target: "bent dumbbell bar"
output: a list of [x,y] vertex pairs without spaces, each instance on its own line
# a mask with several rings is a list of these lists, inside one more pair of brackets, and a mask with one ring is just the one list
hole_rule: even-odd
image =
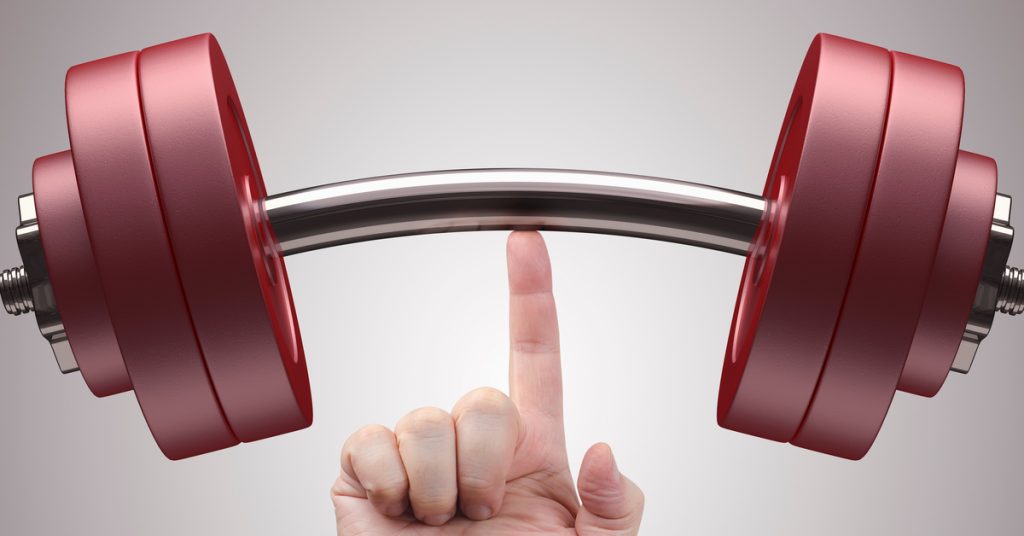
[[761,221],[765,202],[759,197],[688,182],[614,173],[547,169],[482,169],[414,173],[342,182],[274,196],[264,201],[265,212],[284,255],[349,243],[404,235],[475,230],[542,229],[621,235],[688,244],[745,256]]
[[721,379],[718,422],[727,428],[847,458],[862,458],[874,441],[896,390],[933,397],[951,370],[967,372],[996,312],[1024,312],[1024,276],[1006,265],[1013,236],[1009,197],[997,193],[995,161],[959,149],[964,83],[959,68],[829,35],[816,37],[801,68],[762,196],[756,196],[688,182],[616,173],[544,169],[483,169],[414,173],[348,181],[267,197],[239,99],[220,48],[212,36],[202,35],[72,67],[66,85],[70,150],[36,159],[32,193],[18,199],[21,218],[16,235],[24,266],[1,273],[0,296],[8,313],[33,312],[64,373],[77,370],[98,397],[133,390],[160,449],[174,460],[305,428],[312,422],[312,406],[303,350],[288,285],[283,256],[354,242],[427,233],[493,229],[539,229],[613,234],[694,245],[746,257]]

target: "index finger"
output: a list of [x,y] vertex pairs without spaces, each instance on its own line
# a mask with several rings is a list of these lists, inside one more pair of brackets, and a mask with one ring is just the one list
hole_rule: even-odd
[[562,418],[562,382],[557,317],[552,288],[551,266],[544,240],[538,232],[514,232],[508,237],[507,248],[510,307],[510,395],[522,414],[534,413],[552,417],[560,423]]

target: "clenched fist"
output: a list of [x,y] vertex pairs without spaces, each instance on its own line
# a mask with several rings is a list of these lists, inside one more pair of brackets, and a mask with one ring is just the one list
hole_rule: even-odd
[[600,443],[585,454],[578,481],[574,483],[568,463],[563,422],[561,371],[556,310],[551,288],[551,268],[544,242],[537,232],[513,232],[507,244],[510,297],[510,396],[489,387],[468,392],[450,412],[435,408],[417,409],[400,420],[393,430],[374,424],[352,434],[342,449],[341,472],[332,489],[339,536],[576,534],[580,535],[637,535],[645,502],[641,490],[619,472],[609,446]]

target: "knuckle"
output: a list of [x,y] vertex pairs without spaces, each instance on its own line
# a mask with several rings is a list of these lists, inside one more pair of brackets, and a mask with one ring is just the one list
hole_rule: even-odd
[[370,497],[379,502],[393,502],[401,500],[407,495],[408,483],[404,478],[396,478],[373,482],[365,483],[364,488]]
[[366,445],[388,438],[392,433],[389,429],[381,425],[374,424],[365,426],[352,433],[347,439],[342,447],[341,454],[343,460],[359,451]]
[[511,343],[511,352],[519,354],[533,355],[542,354],[559,355],[560,351],[559,343],[545,340],[520,339]]
[[515,409],[514,404],[506,394],[494,388],[488,387],[483,387],[474,390],[464,396],[459,402],[456,407],[456,412],[461,415],[503,415],[509,413]]
[[388,439],[391,434],[391,430],[382,425],[376,424],[372,424],[363,427],[356,431],[352,436],[352,441],[357,444],[367,443],[371,443],[382,440]]
[[582,479],[578,484],[578,490],[580,494],[583,494],[595,500],[606,501],[615,501],[620,500],[624,497],[624,493],[621,487],[606,480],[598,479]]
[[452,428],[452,417],[446,412],[438,408],[428,407],[418,409],[403,417],[396,428],[400,430],[399,435],[410,435],[418,437],[430,437],[447,435]]

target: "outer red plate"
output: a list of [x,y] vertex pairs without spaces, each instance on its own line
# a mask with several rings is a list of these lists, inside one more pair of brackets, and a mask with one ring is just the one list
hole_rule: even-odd
[[822,33],[813,41],[796,83],[764,193],[769,206],[743,273],[722,375],[717,418],[723,427],[779,441],[789,441],[796,431],[810,401],[831,340],[861,232],[883,131],[891,73],[889,55],[884,49]]
[[954,66],[900,53],[892,53],[893,68],[892,89],[884,142],[863,235],[831,347],[813,399],[799,431],[792,441],[795,445],[851,459],[860,459],[871,446],[887,412],[918,325],[950,195],[960,138],[964,89],[963,73]]
[[924,305],[898,386],[900,390],[924,396],[934,396],[944,383],[954,359],[966,326],[980,278],[989,237],[997,191],[997,169],[995,161],[987,157],[960,150],[956,166],[950,199]]
[[68,73],[66,83],[67,116],[74,163],[87,228],[114,329],[134,389],[153,435],[166,457],[177,459],[234,445],[238,441],[226,422],[208,376],[192,325],[167,235],[151,169],[138,92],[137,51],[73,67]]
[[143,50],[139,64],[140,90],[154,170],[173,250],[196,330],[211,377],[231,427],[242,441],[253,441],[306,427],[312,422],[312,408],[308,378],[285,267],[261,205],[266,193],[235,86],[218,43],[207,33]]
[[91,242],[87,233],[75,172],[70,151],[65,151],[37,159],[33,168],[33,190],[40,235],[47,269],[64,328],[84,380],[94,394],[101,397],[126,391],[132,388],[115,334],[94,259]]

